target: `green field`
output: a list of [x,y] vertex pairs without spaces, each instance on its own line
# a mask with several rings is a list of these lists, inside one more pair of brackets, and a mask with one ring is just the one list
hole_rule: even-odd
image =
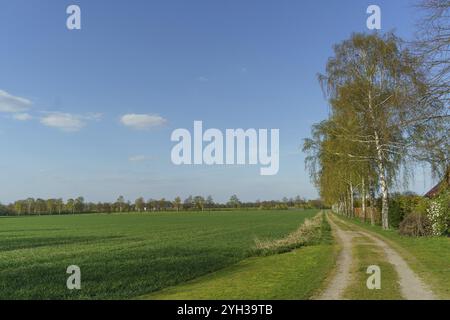
[[[297,229],[305,219],[317,214],[316,210],[304,211],[247,211],[191,213],[159,213],[108,215],[88,215],[0,218],[0,299],[95,299],[134,298],[177,285],[235,264],[251,256],[256,239],[273,239],[280,238]],[[66,268],[70,265],[78,265],[81,269],[82,289],[70,291],[66,287]]]
[[334,266],[334,248],[329,242],[305,247],[287,253],[264,257],[248,258],[232,266],[204,276],[187,283],[141,297],[145,299],[156,300],[180,300],[193,299],[197,300],[220,299],[225,300],[229,299],[240,300],[304,300],[312,298],[323,287],[323,283],[330,271]]
[[180,285],[172,287],[141,297],[142,299],[161,300],[180,300],[192,299],[201,300],[208,299],[265,300],[269,299],[278,300],[304,300],[313,298],[318,295],[323,287],[324,282],[334,267],[337,251],[332,239],[331,228],[323,215],[319,215],[317,229],[308,235],[314,234],[307,243],[296,250],[294,244],[289,251],[285,251],[283,246],[278,250],[274,250],[270,256],[265,250],[262,256],[248,258],[234,265],[206,275]]

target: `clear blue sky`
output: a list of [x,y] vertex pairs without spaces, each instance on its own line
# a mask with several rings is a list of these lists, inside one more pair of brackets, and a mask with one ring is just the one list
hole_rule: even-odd
[[[299,195],[311,198],[317,195],[304,169],[304,157],[299,150],[303,138],[309,135],[311,124],[326,118],[328,109],[315,75],[322,71],[335,43],[349,37],[352,32],[366,32],[366,9],[371,3],[381,6],[383,31],[396,30],[397,34],[408,39],[412,36],[417,13],[412,1],[367,1],[363,0],[323,1],[190,0],[138,1],[74,1],[54,0],[29,1],[15,0],[0,2],[0,142],[3,150],[0,159],[0,203],[28,197],[73,197],[81,195],[90,201],[112,201],[120,194],[132,200],[139,196],[154,198],[210,194],[217,200],[223,201],[235,193],[243,200],[270,199]],[[207,128],[280,128],[280,170],[277,176],[259,176],[259,166],[227,167],[177,167],[170,162],[170,133],[177,128],[192,128],[193,120],[202,120]],[[151,130],[137,130],[120,122],[125,114],[146,114],[154,116],[146,120],[155,125]],[[66,27],[66,7],[71,4],[80,5],[82,12],[82,31],[69,31]],[[433,181],[424,181],[419,172],[413,190],[424,192]]]

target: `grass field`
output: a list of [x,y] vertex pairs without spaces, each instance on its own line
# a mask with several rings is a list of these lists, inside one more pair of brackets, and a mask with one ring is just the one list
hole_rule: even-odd
[[[245,211],[201,213],[164,213],[109,215],[89,215],[0,218],[0,299],[93,299],[134,298],[185,282],[235,264],[249,257],[253,251],[255,239],[273,239],[280,238],[293,231],[307,218],[314,216],[318,211]],[[82,290],[69,291],[66,287],[66,268],[70,265],[77,265],[81,268]]]
[[248,258],[234,265],[183,284],[141,297],[142,299],[173,300],[196,299],[196,300],[211,299],[264,300],[268,299],[279,300],[299,300],[310,299],[322,289],[324,281],[335,264],[336,248],[333,244],[330,225],[322,218],[321,230],[316,235],[316,239],[304,247],[285,253],[280,253],[267,256]]
[[184,284],[157,292],[153,294],[142,297],[143,299],[160,300],[180,300],[191,299],[202,300],[207,299],[264,300],[302,300],[311,298],[322,285],[329,271],[334,266],[333,251],[333,246],[329,244],[319,244],[295,250],[291,252],[265,257],[259,257],[249,258],[232,266]]

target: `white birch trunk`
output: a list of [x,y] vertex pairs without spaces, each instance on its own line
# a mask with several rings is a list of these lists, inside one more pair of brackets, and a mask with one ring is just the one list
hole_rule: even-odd
[[382,228],[385,230],[389,229],[388,210],[388,189],[387,182],[385,174],[385,169],[383,161],[383,156],[379,140],[378,134],[375,130],[375,139],[377,154],[377,159],[378,173],[379,177],[382,196],[382,211],[381,215],[382,221]]
[[[389,228],[388,217],[388,188],[387,184],[386,173],[384,163],[384,157],[379,135],[377,130],[375,127],[374,131],[375,145],[377,153],[376,163],[378,168],[378,175],[379,177],[382,196],[382,227],[385,231]],[[375,116],[373,111],[372,100],[372,96],[369,90],[369,109],[372,119],[375,124]]]
[[366,210],[366,198],[365,181],[363,177],[362,179],[362,185],[361,189],[362,191],[361,195],[362,199],[361,198],[362,203],[362,207],[363,221],[366,222],[367,215]]
[[349,186],[350,192],[350,217],[354,218],[354,194],[353,185],[354,184],[350,183],[350,188]]

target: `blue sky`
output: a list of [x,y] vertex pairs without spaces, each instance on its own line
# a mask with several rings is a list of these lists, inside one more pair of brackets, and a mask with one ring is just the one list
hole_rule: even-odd
[[[2,1],[0,13],[0,141],[3,147],[0,162],[0,203],[28,197],[73,197],[81,195],[90,201],[110,201],[122,195],[132,200],[139,196],[147,198],[171,198],[193,194],[211,195],[222,202],[235,193],[243,200],[270,199],[299,195],[310,198],[317,195],[304,169],[304,157],[299,150],[303,138],[309,135],[311,125],[327,117],[328,108],[315,76],[322,71],[335,43],[349,37],[352,32],[366,32],[366,9],[371,3],[381,6],[383,31],[395,30],[398,35],[411,40],[417,15],[412,1],[370,1],[356,0],[334,1],[239,1],[235,0],[147,1],[75,1],[51,0],[31,1]],[[259,166],[206,167],[202,166],[174,166],[170,159],[171,148],[170,133],[177,128],[192,128],[194,120],[202,120],[206,128],[280,128],[280,170],[277,176],[259,176]],[[71,4],[80,5],[82,14],[82,30],[69,31],[66,27],[66,7]],[[138,130],[121,122],[121,117],[128,114],[145,114],[151,116],[142,120],[153,127],[147,130]],[[412,189],[422,193],[433,183],[419,169]],[[5,109],[6,102],[16,111]]]

